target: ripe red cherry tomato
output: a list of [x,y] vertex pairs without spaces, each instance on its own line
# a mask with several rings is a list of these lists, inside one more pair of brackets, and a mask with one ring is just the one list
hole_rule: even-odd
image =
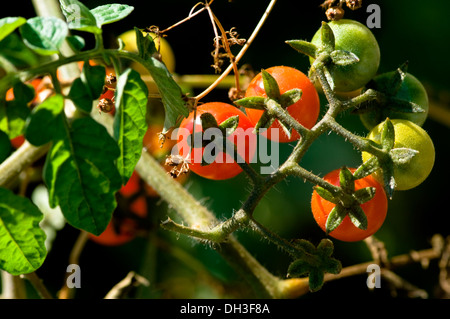
[[[139,226],[137,221],[130,217],[120,215],[124,213],[118,207],[113,215],[112,219],[103,233],[98,236],[90,234],[89,237],[93,242],[106,246],[118,246],[129,242],[136,237]],[[130,198],[136,195],[140,190],[140,178],[138,174],[134,172],[127,183],[120,190],[120,195],[126,198]],[[137,217],[145,218],[148,214],[146,198],[143,196],[137,196],[126,209]]]
[[[274,77],[278,84],[281,94],[289,90],[298,88],[302,90],[302,95],[299,101],[289,106],[287,110],[292,117],[305,127],[309,129],[313,127],[318,118],[320,110],[320,105],[319,96],[314,85],[304,73],[294,68],[285,66],[274,66],[265,70]],[[257,96],[267,97],[264,87],[261,72],[251,80],[246,92],[246,97]],[[276,119],[267,132],[267,138],[271,139],[270,129],[275,128],[279,130],[279,142],[291,142],[300,139],[298,132],[292,130],[290,139],[284,132]],[[264,111],[249,108],[245,111],[254,125],[257,123]]]
[[[362,240],[372,235],[380,229],[386,217],[388,204],[386,195],[383,186],[371,176],[368,176],[355,181],[355,190],[370,187],[375,187],[376,191],[374,197],[370,200],[362,204],[361,207],[366,214],[368,225],[366,230],[359,229],[351,221],[349,216],[346,216],[338,227],[329,234],[332,237],[342,241],[352,242]],[[322,230],[326,231],[326,222],[329,214],[336,205],[321,197],[315,190],[312,196],[311,207],[314,218]],[[324,179],[334,185],[340,185],[339,178],[340,169],[336,169],[325,176]],[[356,170],[352,168],[350,170],[352,173]]]
[[[194,145],[189,158],[190,162],[189,166],[191,171],[205,178],[216,180],[222,180],[231,178],[241,173],[242,169],[234,160],[230,154],[219,151],[214,158],[209,154],[214,154],[212,150],[214,145],[209,139],[203,131],[200,116],[204,113],[210,113],[219,125],[231,117],[239,115],[239,122],[235,131],[226,138],[235,144],[237,149],[237,154],[249,164],[256,150],[256,137],[253,133],[253,125],[244,113],[232,105],[220,102],[210,102],[197,107],[197,114],[195,122],[195,133],[202,132],[203,136],[203,141],[208,144],[201,147],[200,141],[196,141],[197,147]],[[177,138],[178,142],[176,146],[180,155],[184,157],[189,156],[189,153],[194,125],[193,124],[194,111],[181,122],[178,132]],[[202,158],[205,158],[211,164],[202,165]]]

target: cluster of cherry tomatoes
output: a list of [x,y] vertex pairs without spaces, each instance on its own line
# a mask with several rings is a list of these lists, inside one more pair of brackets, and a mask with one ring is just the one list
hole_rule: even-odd
[[[367,27],[356,21],[343,19],[327,23],[333,31],[335,49],[344,52],[350,52],[357,57],[358,62],[349,65],[337,64],[328,65],[329,74],[332,78],[333,90],[339,97],[354,97],[371,88],[387,96],[385,103],[378,101],[375,107],[368,108],[360,114],[360,119],[369,132],[366,138],[380,144],[383,121],[389,117],[393,125],[395,133],[394,148],[407,148],[418,151],[412,160],[394,165],[394,175],[396,183],[396,190],[406,190],[418,186],[429,176],[434,163],[434,147],[431,139],[422,127],[428,114],[428,103],[426,91],[421,83],[411,74],[398,71],[377,75],[380,58],[380,51],[376,39]],[[369,187],[375,191],[375,195],[368,201],[360,205],[367,218],[367,227],[358,228],[347,214],[341,223],[328,235],[343,241],[359,241],[372,235],[379,230],[386,217],[388,202],[382,174],[378,171],[373,174],[354,181],[354,191]],[[298,89],[302,91],[301,99],[286,109],[291,116],[307,129],[311,129],[317,122],[320,110],[319,94],[320,84],[297,69],[285,66],[275,66],[266,70],[277,82],[281,94],[293,89]],[[243,141],[237,136],[249,128],[253,128],[260,119],[264,111],[252,108],[241,109],[231,104],[212,102],[197,106],[195,121],[193,112],[181,123],[180,128],[186,129],[191,135],[202,131],[202,114],[210,113],[219,125],[234,116],[240,118],[237,127],[243,129],[230,134],[227,138],[236,144],[237,152],[248,163],[257,148],[250,142],[244,148],[236,141]],[[203,177],[218,180],[231,178],[243,171],[235,161],[227,161],[227,154],[216,154],[216,161],[206,164],[201,161],[205,146],[186,148],[186,135],[177,138],[180,145],[189,152],[179,152],[184,157],[189,156],[190,170]],[[314,190],[311,205],[313,216],[320,227],[325,231],[328,218],[336,204],[324,199]],[[267,97],[261,73],[252,79],[246,91],[246,97]],[[269,128],[278,129],[277,142],[286,143],[295,141],[302,137],[293,129],[290,136],[286,135],[279,122],[275,119]],[[384,104],[394,100],[403,102],[419,105],[423,112],[409,112]],[[340,168],[324,175],[324,180],[334,185],[340,186]],[[310,42],[322,50],[321,27]],[[362,152],[363,163],[374,155]],[[269,139],[273,138],[268,130],[264,135]],[[400,74],[401,80],[394,82]],[[314,63],[314,56],[309,60]],[[349,168],[353,173],[356,168]],[[393,82],[396,87],[392,88]]]

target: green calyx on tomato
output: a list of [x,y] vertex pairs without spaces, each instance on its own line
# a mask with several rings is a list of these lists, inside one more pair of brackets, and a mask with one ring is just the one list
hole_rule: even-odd
[[367,84],[363,91],[373,88],[377,93],[377,98],[361,106],[356,112],[360,114],[360,118],[365,127],[370,130],[387,118],[394,119],[403,119],[408,120],[420,126],[423,125],[428,115],[429,104],[426,90],[420,81],[415,77],[406,71],[407,64],[405,63],[395,71],[384,73],[376,76]]
[[435,149],[432,140],[428,134],[424,129],[410,121],[401,119],[388,119],[372,129],[367,137],[371,141],[381,146],[386,156],[379,158],[368,152],[362,152],[363,167],[369,165],[374,172],[374,177],[383,184],[391,197],[393,190],[407,190],[418,186],[426,179],[431,172],[434,165],[435,157]]
[[[262,128],[268,129],[264,134],[268,138],[282,143],[295,141],[299,139],[300,135],[299,131],[312,128],[316,122],[318,118],[320,110],[320,102],[318,94],[313,84],[304,73],[294,68],[285,66],[276,66],[263,70],[252,79],[247,89],[245,98],[235,101],[236,105],[244,107],[248,117],[254,124],[256,134]],[[274,136],[274,129],[278,134]]]
[[[253,125],[246,115],[236,107],[230,104],[219,102],[208,102],[197,107],[196,112],[191,112],[189,116],[182,121],[177,132],[177,145],[178,153],[182,158],[186,158],[189,165],[189,169],[198,175],[208,179],[221,180],[232,178],[242,172],[242,168],[239,164],[245,162],[250,163],[256,151],[256,137],[253,133]],[[233,150],[233,155],[228,152]]]
[[387,198],[382,185],[371,176],[366,176],[362,178],[357,178],[353,174],[357,169],[344,167],[333,171],[323,177],[325,181],[333,185],[339,186],[338,191],[332,192],[319,186],[316,186],[312,195],[311,206],[314,218],[318,224],[326,233],[335,238],[344,241],[359,241],[372,235],[380,228],[384,221],[387,213]]
[[[350,92],[361,88],[367,84],[375,75],[378,69],[380,61],[380,50],[376,39],[371,31],[364,25],[356,21],[347,19],[343,19],[336,21],[332,21],[328,23],[323,22],[321,27],[315,34],[310,42],[299,40],[286,41],[294,49],[310,57],[310,62],[313,67],[316,60],[323,62],[327,67],[327,77],[332,89],[337,92]],[[314,68],[311,68],[311,78],[314,78]]]

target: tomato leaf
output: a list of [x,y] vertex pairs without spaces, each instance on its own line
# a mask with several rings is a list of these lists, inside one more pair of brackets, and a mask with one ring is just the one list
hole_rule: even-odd
[[140,57],[141,57],[146,60],[152,57],[157,51],[154,41],[150,34],[147,34],[145,37],[139,28],[134,28],[136,35],[136,43]]
[[128,5],[120,4],[112,3],[114,4],[108,4],[99,6],[91,10],[90,11],[96,20],[97,24],[99,28],[103,25],[115,22],[123,19],[129,15],[134,9],[134,7]]
[[25,134],[26,139],[32,144],[36,146],[40,146],[53,140],[57,135],[59,126],[55,122],[59,121],[59,115],[64,111],[64,99],[62,95],[56,93],[56,95],[49,97],[33,110],[31,116],[27,121],[26,125]]
[[181,88],[178,85],[174,80],[164,63],[153,57],[150,57],[143,62],[143,66],[149,71],[158,88],[159,92],[161,96],[165,111],[165,115],[164,128],[162,132],[164,134],[168,132],[171,128],[175,126],[178,121],[181,117],[187,118],[189,114],[189,111],[184,102]]
[[1,19],[0,20],[0,41],[1,41],[15,30],[22,25],[26,23],[26,19],[22,17],[6,17]]
[[50,55],[58,53],[61,46],[68,33],[68,28],[66,23],[60,19],[53,17],[33,17],[35,18],[28,19],[26,23],[20,27],[21,34],[26,45],[40,55]]
[[79,1],[75,0],[59,0],[60,4],[61,10],[67,21],[68,27],[69,29],[88,32],[98,34],[103,31],[98,27],[96,18],[88,8],[84,4]]
[[92,66],[87,62],[85,62],[81,73],[80,77],[92,101],[93,100],[97,99],[102,93],[105,82],[106,72],[105,67],[98,65]]
[[291,46],[291,47],[297,51],[313,58],[315,58],[317,54],[318,49],[317,46],[309,42],[301,40],[290,40],[285,42]]
[[68,98],[72,100],[76,107],[85,112],[90,113],[92,109],[93,100],[90,95],[88,91],[86,89],[85,85],[81,79],[82,78],[76,78],[72,83],[68,96]]
[[11,153],[12,149],[12,146],[9,138],[7,134],[4,132],[0,130],[0,163],[1,163],[7,158],[8,158]]
[[[18,68],[24,68],[37,65],[39,62],[39,60],[36,53],[25,45],[23,41],[19,35],[15,33],[12,33],[0,42],[0,56],[6,61]],[[3,60],[0,64],[5,68],[5,63]]]
[[55,207],[59,205],[64,216],[71,225],[97,235],[104,231],[116,206],[115,194],[121,186],[121,178],[114,163],[120,153],[116,143],[103,126],[89,117],[82,118],[74,120],[70,129],[61,114],[59,123],[61,131],[47,155],[43,176],[49,191],[50,206]]
[[122,177],[122,183],[125,185],[133,172],[135,166],[141,155],[143,144],[143,138],[147,129],[146,115],[148,98],[148,89],[146,85],[142,80],[139,73],[131,69],[128,69],[119,76],[116,87],[116,93],[115,100],[117,112],[114,121],[114,137],[118,143],[120,151],[120,156],[117,162],[117,166]]
[[30,113],[30,110],[24,101],[14,99],[16,100],[8,101],[0,100],[0,130],[4,131],[11,139],[23,134],[26,119]]
[[16,195],[9,190],[0,187],[0,198],[2,199],[0,205],[0,269],[4,270],[13,275],[17,275],[29,273],[38,269],[43,263],[47,254],[45,243],[46,236],[44,231],[38,226],[43,217],[43,215],[35,205],[28,199],[24,197]]

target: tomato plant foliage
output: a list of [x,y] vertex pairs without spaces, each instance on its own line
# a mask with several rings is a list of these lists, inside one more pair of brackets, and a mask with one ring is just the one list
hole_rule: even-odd
[[[165,87],[160,92],[167,115],[165,123],[166,128],[173,127],[180,116],[188,114],[180,89],[163,63],[152,56],[156,49],[152,38],[143,36],[139,30],[137,39],[139,52],[133,53],[118,49],[108,49],[103,46],[102,26],[126,18],[133,10],[133,6],[118,4],[109,4],[90,9],[80,2],[60,0],[61,8],[67,21],[51,17],[36,17],[28,19],[21,17],[7,17],[0,20],[0,40],[10,48],[15,48],[15,54],[2,47],[0,51],[3,68],[8,71],[0,80],[0,127],[3,139],[12,139],[22,135],[26,137],[29,147],[48,147],[42,177],[49,191],[49,204],[53,207],[59,206],[67,222],[73,226],[96,235],[101,234],[106,228],[116,207],[116,193],[130,178],[142,152],[142,140],[147,129],[146,110],[148,99],[148,90],[139,73],[130,69],[122,70],[120,60],[126,59],[140,63],[146,67],[159,87]],[[38,269],[46,257],[45,234],[38,226],[43,214],[27,197],[19,197],[5,188],[0,188],[2,202],[0,206],[0,268],[14,274],[28,273]],[[116,111],[111,134],[101,120],[96,121],[92,115],[98,110],[93,107],[105,87],[106,65],[113,67],[118,79],[115,95]],[[27,83],[34,78],[49,75],[54,90],[52,95],[35,107],[29,107],[36,93]],[[58,69],[74,62],[84,62],[79,76],[72,80],[69,86],[63,87]],[[84,50],[83,37],[70,35],[70,29],[94,34],[96,42],[95,49]],[[73,51],[69,56],[60,54],[65,41],[70,44]],[[9,142],[1,159],[13,156]],[[14,92],[14,99],[6,99],[6,91],[12,88]],[[66,113],[68,102],[72,102],[76,110]],[[52,58],[56,52],[58,59]],[[100,61],[92,65],[93,60]]]

